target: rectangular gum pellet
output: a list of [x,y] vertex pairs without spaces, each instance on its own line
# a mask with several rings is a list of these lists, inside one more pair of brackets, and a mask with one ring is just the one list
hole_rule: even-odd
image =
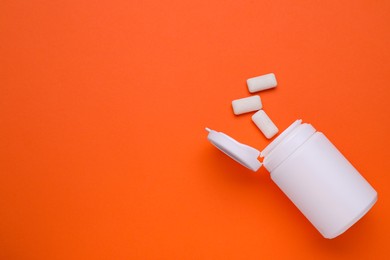
[[249,92],[252,93],[268,89],[273,88],[277,86],[277,83],[275,75],[273,73],[269,73],[264,75],[247,79],[247,84]]
[[259,111],[255,113],[252,117],[252,120],[265,136],[265,137],[269,139],[271,138],[278,133],[279,130],[269,117],[264,111],[265,110],[259,110]]
[[232,102],[233,111],[235,115],[239,115],[245,113],[260,110],[262,107],[262,103],[260,97],[261,96],[256,95],[248,97],[234,100]]

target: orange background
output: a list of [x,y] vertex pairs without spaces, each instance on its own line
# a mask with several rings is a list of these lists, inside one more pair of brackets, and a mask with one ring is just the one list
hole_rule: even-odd
[[[271,258],[310,259],[389,259],[390,209],[389,122],[390,42],[390,1],[205,1],[134,1],[14,1],[2,0],[0,6],[0,259],[264,259]],[[233,116],[231,100],[248,96],[245,79],[274,71],[279,87],[261,93],[264,109],[282,131],[299,117],[324,132],[379,192],[379,201],[364,218],[343,235],[333,240],[323,239],[270,179],[265,169],[253,174],[207,143],[205,126],[227,133],[242,142],[262,150],[269,143],[250,120],[251,115]]]

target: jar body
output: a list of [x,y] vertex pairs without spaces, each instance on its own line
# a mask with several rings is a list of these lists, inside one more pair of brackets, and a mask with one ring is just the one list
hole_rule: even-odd
[[377,193],[372,187],[359,173],[352,165],[326,137],[326,136],[319,132],[315,132],[291,154],[275,168],[271,172],[271,178],[277,185],[290,199],[306,217],[325,238],[333,238],[339,235],[345,231],[362,217],[375,203],[377,199]]

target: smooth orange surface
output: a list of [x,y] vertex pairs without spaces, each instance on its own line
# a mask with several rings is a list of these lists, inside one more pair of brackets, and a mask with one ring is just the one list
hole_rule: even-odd
[[[390,209],[390,137],[389,103],[390,97],[390,1],[181,1],[120,1],[2,1],[0,7],[0,259],[353,259],[389,259]],[[265,169],[254,173],[240,166],[210,145],[206,138],[205,126],[227,133],[240,141],[262,150],[269,143],[251,121],[250,114],[234,117],[230,101],[249,95],[245,79],[274,71],[279,83],[278,88],[260,93],[265,110],[282,131],[299,117],[324,132],[380,194],[378,202],[366,216],[343,235],[333,240],[324,239],[271,181]]]

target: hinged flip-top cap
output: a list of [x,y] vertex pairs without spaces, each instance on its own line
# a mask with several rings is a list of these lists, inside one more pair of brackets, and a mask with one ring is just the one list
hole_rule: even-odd
[[244,144],[240,143],[224,133],[215,131],[208,128],[205,129],[209,132],[208,136],[208,140],[215,146],[224,153],[239,163],[253,171],[257,171],[262,165],[258,159],[260,152],[256,149]]

